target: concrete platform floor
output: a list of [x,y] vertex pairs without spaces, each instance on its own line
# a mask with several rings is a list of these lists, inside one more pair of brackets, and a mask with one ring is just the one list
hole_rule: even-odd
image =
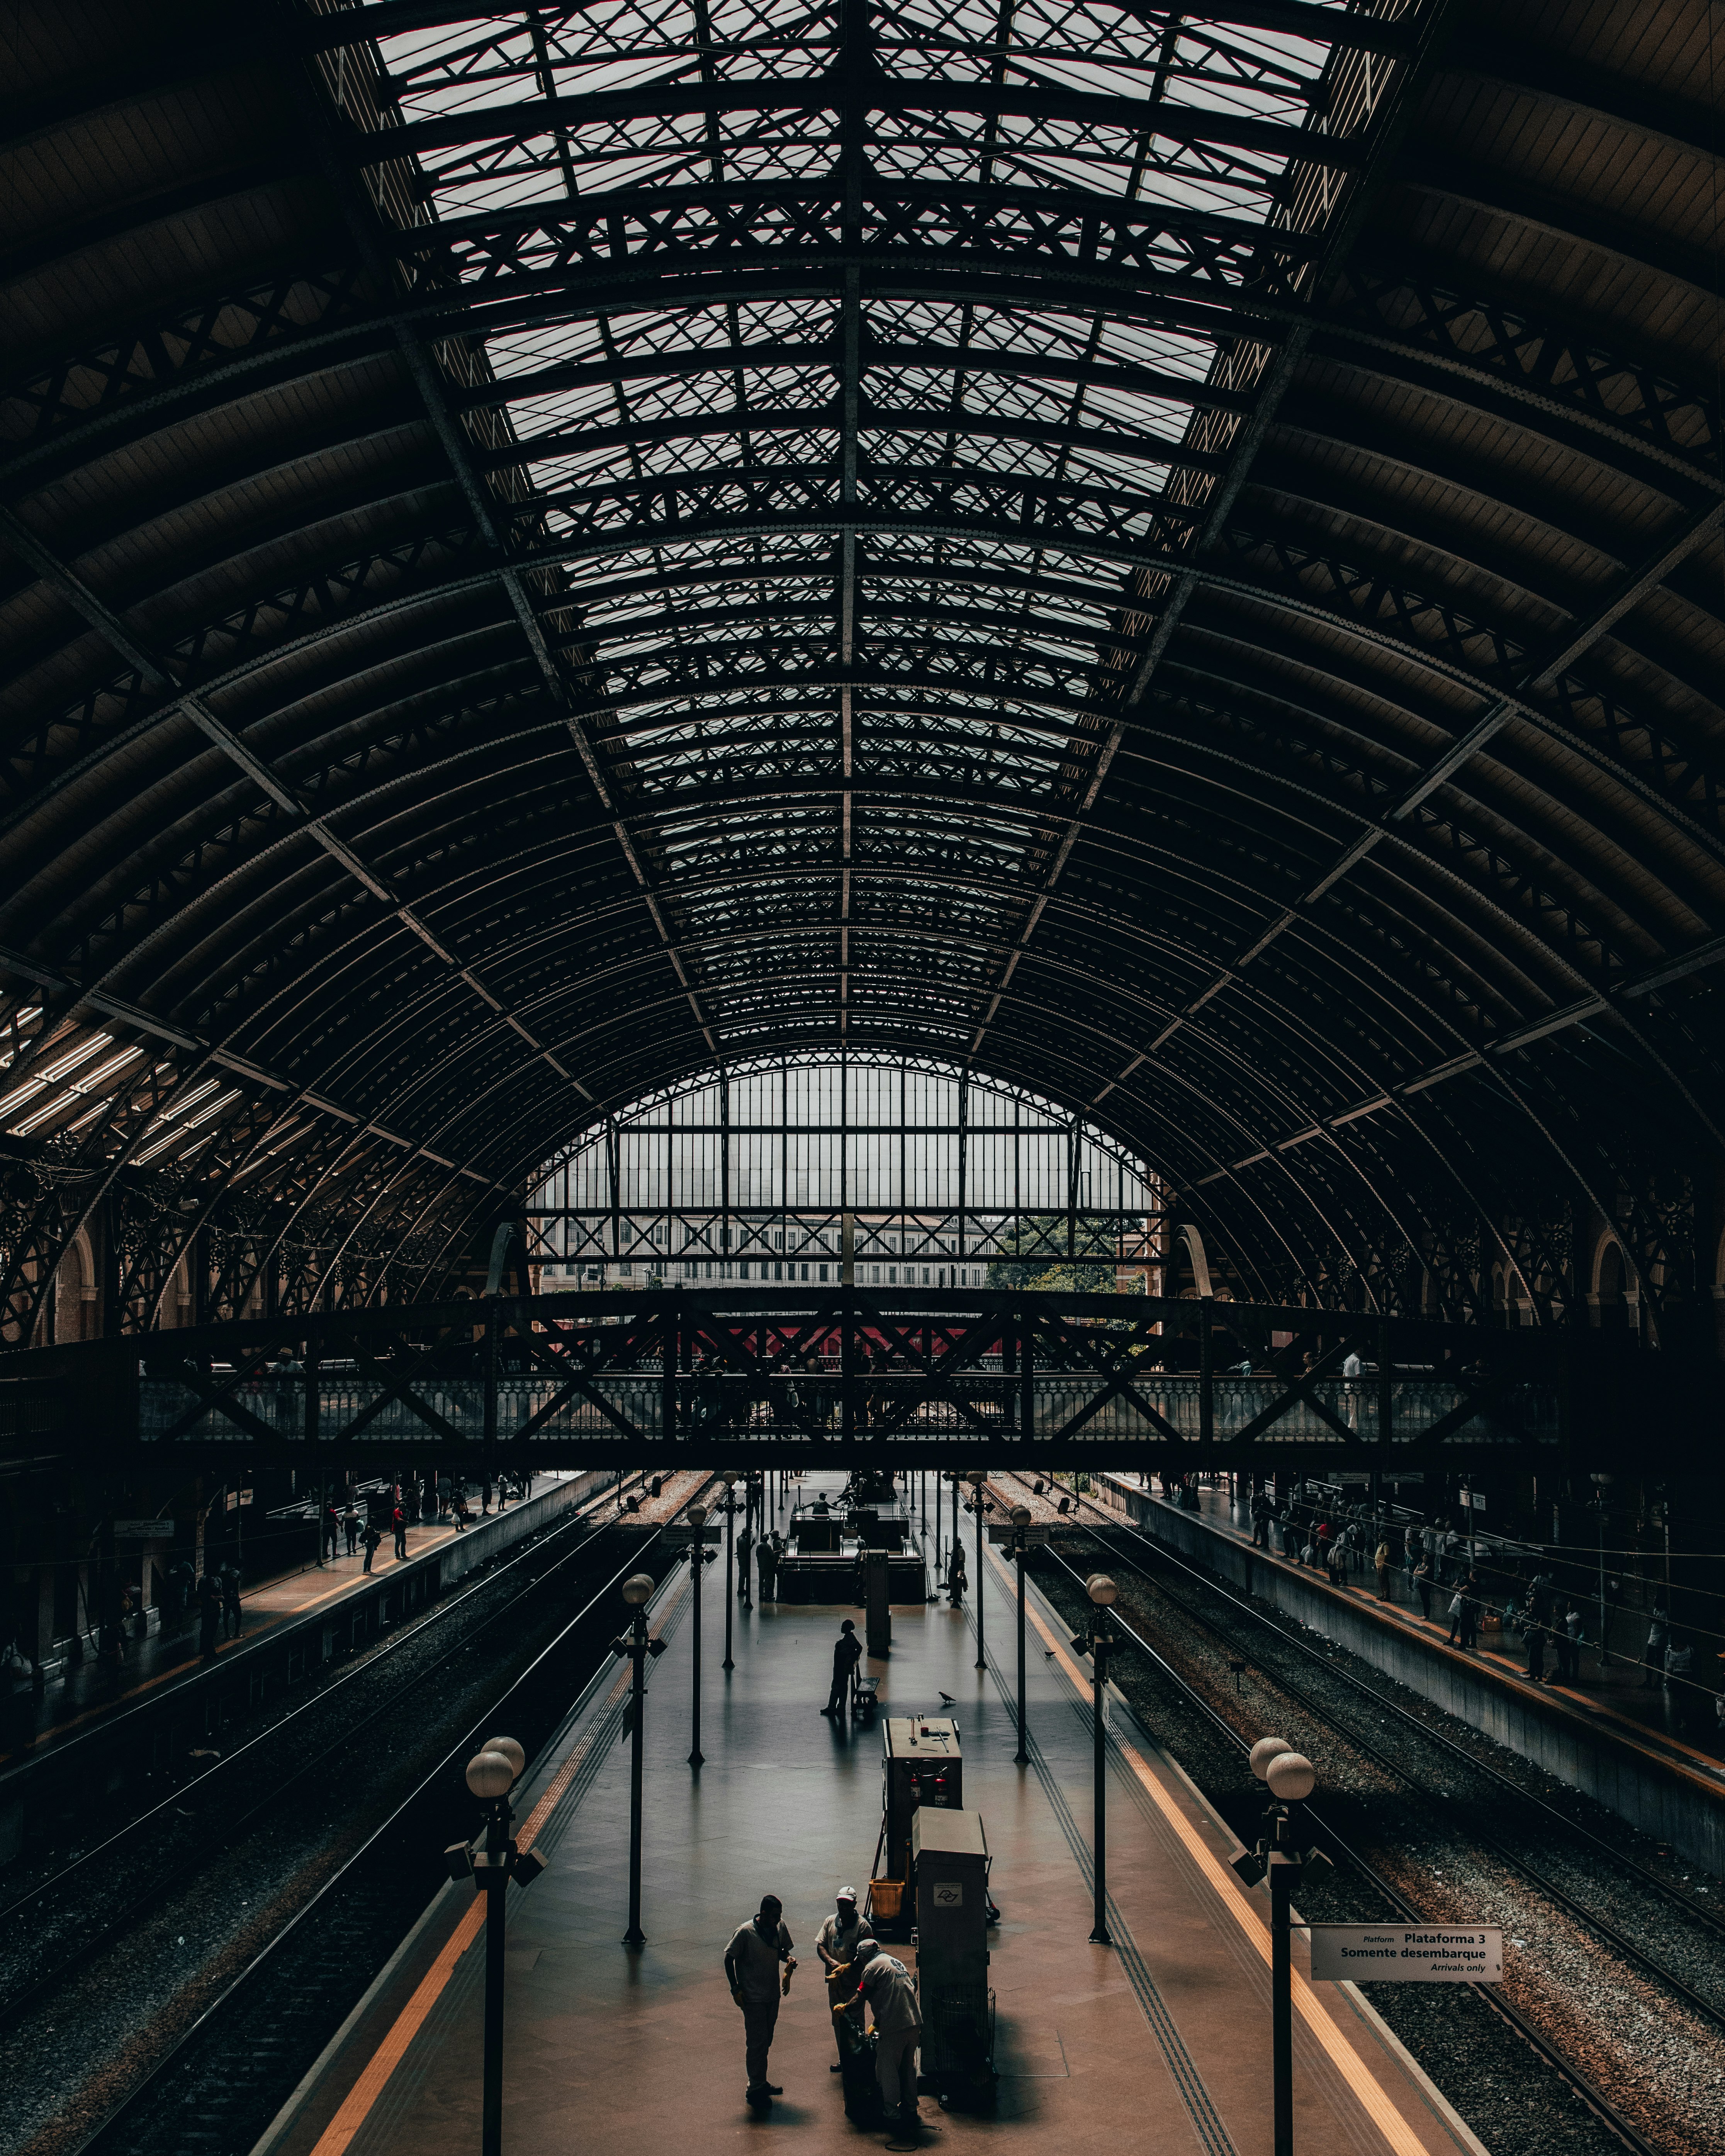
[[[505,2148],[542,2155],[624,2156],[658,2145],[828,2152],[891,2138],[852,2126],[844,2112],[813,1934],[841,1884],[865,1884],[880,1824],[881,1733],[823,1720],[832,1640],[847,1609],[768,1605],[739,1623],[733,1676],[719,1671],[714,1567],[704,1582],[703,1769],[688,1768],[692,1662],[687,1572],[674,1573],[654,1608],[670,1649],[655,1666],[646,1711],[645,1948],[625,1951],[629,1746],[622,1727],[627,1667],[603,1670],[518,1798],[518,1838],[552,1860],[531,1888],[510,1891]],[[963,2114],[922,2097],[922,2145],[1270,2156],[1267,1907],[1224,1867],[1232,1840],[1117,1700],[1109,1757],[1113,1949],[1089,1944],[1091,1760],[1082,1677],[1053,1611],[1033,1595],[1028,1659],[1033,1764],[1014,1767],[1010,1573],[988,1558],[988,1668],[978,1671],[971,1615],[940,1604],[895,1609],[892,1656],[875,1664],[886,1712],[937,1711],[948,1692],[963,1732],[967,1807],[983,1814],[1003,1918],[993,1941],[999,2097],[991,2114]],[[482,1948],[479,1900],[466,1883],[444,1890],[254,2156],[465,2156],[480,2146]],[[1352,1987],[1311,1985],[1296,1975],[1296,2142],[1327,2156],[1484,2156]],[[721,1970],[723,1944],[768,1891],[780,1894],[802,1964],[781,2013],[770,2071],[786,2092],[763,2118],[745,2106],[742,2026]]]

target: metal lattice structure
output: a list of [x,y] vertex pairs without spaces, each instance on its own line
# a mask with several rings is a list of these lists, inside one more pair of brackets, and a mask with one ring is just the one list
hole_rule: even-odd
[[[50,1411],[87,1432],[85,1457],[172,1482],[198,1469],[295,1468],[312,1483],[372,1462],[481,1469],[722,1462],[913,1467],[958,1455],[1054,1468],[1079,1465],[1275,1471],[1322,1460],[1420,1475],[1485,1467],[1570,1472],[1621,1438],[1629,1404],[1638,1441],[1662,1467],[1696,1448],[1677,1395],[1654,1399],[1621,1341],[1194,1300],[865,1289],[834,1284],[800,1292],[785,1288],[510,1297],[244,1321],[134,1341],[38,1351],[20,1359],[39,1386],[62,1383]],[[1260,1348],[1248,1374],[1224,1361],[1248,1340]]]
[[990,1262],[1009,1261],[1027,1275],[1082,1260],[1111,1287],[1108,1270],[1125,1265],[1132,1292],[1159,1292],[1168,1244],[1167,1211],[1155,1178],[1096,1128],[1036,1096],[929,1061],[865,1054],[755,1060],[658,1091],[586,1135],[529,1194],[522,1223],[526,1257],[547,1289],[630,1278],[635,1284],[758,1282],[978,1288],[988,1284]]
[[440,1295],[465,1272],[546,1160],[648,1091],[753,1057],[869,1051],[938,1059],[1060,1102],[1146,1161],[1239,1296],[1453,1317],[1638,1313],[1662,1338],[1710,1327],[1720,1239],[1721,521],[1715,95],[1702,3],[1242,0],[1175,11],[1133,0],[621,0],[611,5],[92,3],[11,10],[0,524],[8,793],[0,913],[0,1245],[8,1341]]

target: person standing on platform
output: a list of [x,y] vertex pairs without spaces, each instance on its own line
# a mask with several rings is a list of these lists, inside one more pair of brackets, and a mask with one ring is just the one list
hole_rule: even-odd
[[832,1679],[829,1701],[821,1712],[829,1717],[844,1714],[850,1683],[861,1658],[862,1646],[856,1635],[854,1620],[846,1618],[841,1625],[839,1635],[834,1646]]
[[177,1635],[183,1628],[191,1614],[196,1594],[195,1576],[188,1559],[182,1556],[171,1568],[168,1576],[174,1590],[173,1631]]
[[1420,1603],[1422,1619],[1427,1622],[1430,1620],[1433,1567],[1431,1558],[1422,1548],[1413,1572],[1414,1585]]
[[1476,1651],[1480,1607],[1480,1584],[1476,1576],[1470,1569],[1463,1580],[1458,1597],[1461,1605],[1459,1614],[1460,1637],[1459,1643],[1463,1651]]
[[916,2054],[923,2023],[913,1983],[904,1964],[876,1946],[870,1954],[867,1943],[859,1943],[858,1953],[864,1960],[860,1980],[860,1990],[871,2014],[876,2038],[876,2073],[883,2106],[890,2118],[903,2130],[914,2130],[918,2122]]
[[1666,1655],[1670,1636],[1670,1621],[1668,1611],[1662,1602],[1656,1600],[1650,1615],[1649,1632],[1645,1651],[1645,1669],[1641,1688],[1651,1688],[1663,1682]]
[[949,1560],[947,1584],[950,1606],[955,1609],[961,1607],[968,1583],[963,1548],[955,1532]]
[[362,1572],[368,1574],[372,1571],[373,1557],[382,1539],[381,1532],[373,1522],[368,1521],[362,1537],[364,1553]]
[[200,1625],[200,1652],[204,1657],[212,1658],[217,1655],[218,1631],[223,1605],[223,1595],[221,1582],[214,1572],[206,1568],[198,1581],[196,1590]]
[[223,1630],[224,1636],[231,1636],[237,1639],[242,1635],[242,1612],[240,1595],[240,1574],[230,1558],[221,1568],[220,1583],[223,1602]]
[[1680,1736],[1687,1735],[1694,1654],[1685,1638],[1672,1631],[1664,1653],[1663,1681],[1676,1732]]
[[[838,1892],[835,1912],[824,1919],[815,1941],[817,1954],[829,1979],[834,1971],[847,1966],[854,1957],[863,1928],[855,1890],[846,1886]],[[839,2060],[829,2071],[842,2073],[845,2050],[843,2023],[835,2018],[835,2037],[839,2046]]]
[[1582,1617],[1579,1609],[1572,1604],[1567,1609],[1563,1624],[1558,1665],[1560,1680],[1573,1684],[1579,1681],[1579,1658],[1582,1642]]
[[322,1508],[321,1525],[321,1545],[324,1557],[332,1558],[337,1554],[340,1531],[340,1517],[334,1504],[330,1502]]
[[408,1554],[406,1539],[407,1518],[403,1504],[398,1501],[393,1507],[392,1516],[394,1556],[398,1560],[404,1560]]
[[1461,1537],[1456,1529],[1452,1527],[1445,1534],[1443,1546],[1445,1583],[1458,1578],[1461,1570]]
[[1390,1553],[1387,1536],[1378,1543],[1374,1559],[1379,1599],[1386,1602],[1391,1599],[1389,1578]]
[[345,1537],[347,1554],[351,1557],[355,1554],[359,1531],[359,1517],[356,1505],[350,1496],[342,1516],[342,1525]]
[[732,1997],[744,2016],[747,2079],[746,2100],[759,2107],[783,2092],[768,2080],[769,2055],[780,2003],[779,1964],[794,1967],[791,1956],[793,1942],[782,1920],[783,1906],[777,1896],[763,1896],[757,1915],[737,1927],[725,1950],[723,1965]]
[[757,1547],[756,1554],[759,1584],[758,1591],[760,1600],[764,1604],[776,1599],[776,1583],[778,1558],[778,1538],[775,1533],[768,1532],[762,1535]]
[[737,1530],[736,1542],[736,1578],[734,1591],[737,1598],[747,1600],[748,1590],[748,1571],[754,1544],[754,1538],[747,1525],[744,1524]]
[[1527,1657],[1527,1674],[1531,1682],[1542,1683],[1545,1681],[1544,1657],[1547,1636],[1546,1627],[1530,1614],[1523,1635]]

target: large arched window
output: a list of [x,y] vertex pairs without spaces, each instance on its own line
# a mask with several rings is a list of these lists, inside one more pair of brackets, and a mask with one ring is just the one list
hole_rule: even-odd
[[1077,1260],[1147,1271],[1160,1256],[1163,1193],[1146,1165],[1095,1127],[1029,1092],[932,1061],[887,1056],[813,1056],[756,1061],[655,1092],[586,1134],[540,1178],[527,1209],[531,1255],[547,1287],[644,1277],[670,1281],[782,1281],[836,1283],[847,1275],[866,1285],[980,1286],[993,1262]]

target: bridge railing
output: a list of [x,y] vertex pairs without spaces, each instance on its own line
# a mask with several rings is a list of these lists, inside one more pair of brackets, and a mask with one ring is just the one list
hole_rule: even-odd
[[[812,1382],[802,1375],[676,1380],[676,1408],[668,1429],[662,1374],[598,1373],[572,1395],[552,1378],[500,1379],[496,1389],[494,1441],[536,1454],[628,1436],[678,1442],[720,1438],[821,1445],[841,1437],[951,1443],[1003,1436],[1093,1446],[1180,1441],[1228,1444],[1283,1404],[1254,1441],[1260,1450],[1378,1442],[1375,1389],[1344,1380],[1320,1383],[1311,1389],[1327,1413],[1304,1399],[1285,1399],[1273,1381],[1228,1378],[1211,1381],[1212,1437],[1204,1440],[1205,1383],[1198,1375],[1159,1375],[1111,1394],[1106,1380],[1035,1371],[1027,1389],[1021,1378],[952,1371],[932,1380],[919,1373]],[[144,1445],[252,1445],[264,1432],[291,1444],[443,1450],[463,1439],[476,1447],[487,1440],[486,1385],[479,1378],[440,1380],[404,1399],[383,1385],[270,1378],[235,1395],[232,1405],[206,1404],[193,1388],[168,1378],[140,1379],[138,1435]],[[1556,1445],[1562,1434],[1558,1397],[1553,1386],[1517,1385],[1490,1411],[1468,1413],[1466,1390],[1444,1382],[1398,1381],[1391,1389],[1390,1445],[1414,1445],[1440,1424],[1461,1445]]]

